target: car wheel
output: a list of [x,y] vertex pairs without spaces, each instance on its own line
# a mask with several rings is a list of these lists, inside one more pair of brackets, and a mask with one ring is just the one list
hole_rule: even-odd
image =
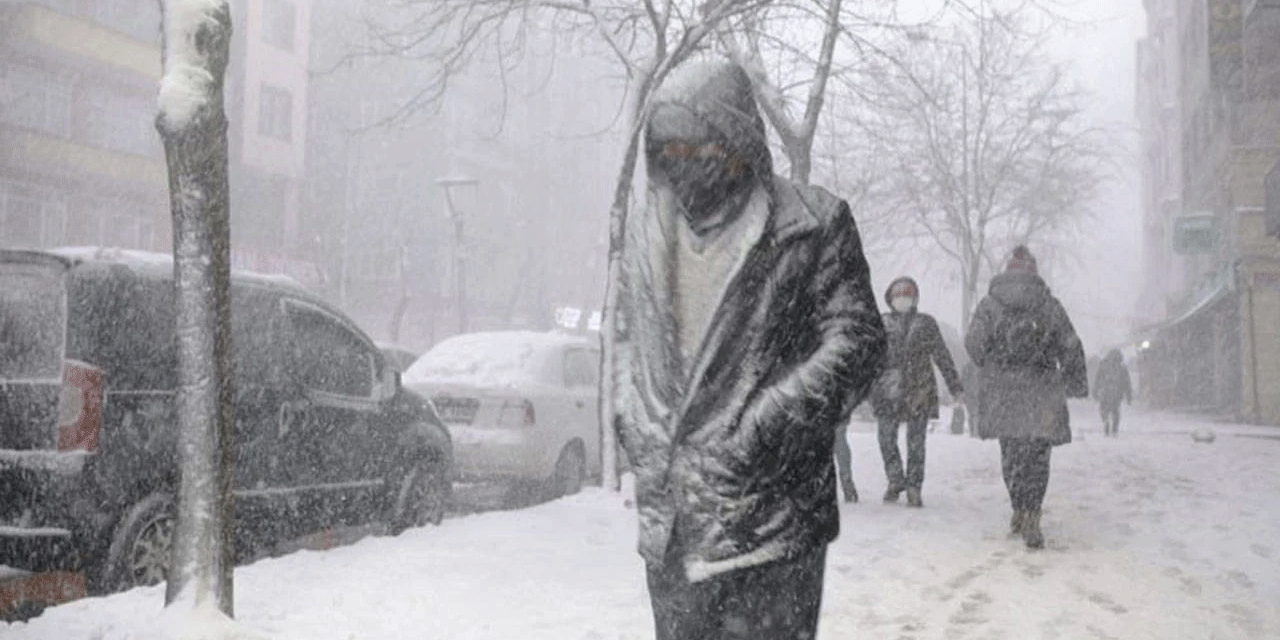
[[434,462],[427,461],[418,463],[403,477],[397,490],[390,516],[389,528],[392,534],[396,535],[411,527],[419,527],[429,524],[437,525],[441,523],[452,502],[452,484],[443,466]]
[[173,500],[165,494],[157,493],[149,496],[136,504],[125,513],[113,536],[107,555],[103,587],[109,592],[126,590],[134,587],[155,585],[167,579],[176,519]]
[[551,480],[551,492],[553,498],[576,494],[581,491],[584,484],[586,463],[584,449],[581,442],[575,441],[565,446],[562,450],[556,462],[554,474]]

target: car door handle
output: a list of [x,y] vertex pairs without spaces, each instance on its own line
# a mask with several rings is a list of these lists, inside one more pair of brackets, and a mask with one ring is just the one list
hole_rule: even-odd
[[584,408],[585,404],[584,401],[579,400],[575,403],[578,408]]

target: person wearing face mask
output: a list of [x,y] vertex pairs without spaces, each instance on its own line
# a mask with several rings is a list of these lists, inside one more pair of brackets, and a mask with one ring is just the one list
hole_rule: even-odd
[[745,69],[726,61],[702,60],[683,63],[664,79],[652,97],[644,133],[647,187],[644,209],[627,218],[614,317],[608,333],[614,412],[611,422],[634,473],[638,536],[658,640],[810,640],[815,637],[821,603],[826,547],[838,534],[837,478],[832,461],[836,435],[880,371],[885,350],[884,335],[856,225],[847,203],[818,187],[798,184],[774,174],[765,128]]
[[[939,403],[933,367],[937,365],[954,400],[960,402],[963,388],[957,371],[934,317],[918,311],[919,292],[917,283],[910,277],[900,277],[891,283],[884,296],[891,310],[883,316],[889,347],[888,363],[873,389],[871,397],[872,407],[878,423],[878,438],[888,485],[883,500],[887,503],[896,502],[903,491],[907,493],[908,506],[923,507],[921,492],[924,476],[926,430],[929,419],[939,417]],[[898,444],[899,425],[906,423],[907,459],[905,473]]]

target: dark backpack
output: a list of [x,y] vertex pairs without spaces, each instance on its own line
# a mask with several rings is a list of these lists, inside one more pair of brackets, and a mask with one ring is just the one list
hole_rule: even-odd
[[1039,307],[1016,307],[1007,305],[997,300],[1001,308],[1001,312],[997,318],[991,338],[992,342],[992,359],[996,364],[1007,367],[1024,367],[1053,368],[1057,365],[1053,350],[1054,337],[1049,324],[1039,311]]

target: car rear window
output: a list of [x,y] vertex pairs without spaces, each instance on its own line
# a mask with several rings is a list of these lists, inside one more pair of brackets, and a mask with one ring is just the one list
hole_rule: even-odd
[[61,269],[47,265],[5,262],[0,268],[0,380],[60,378],[65,330],[65,288]]

